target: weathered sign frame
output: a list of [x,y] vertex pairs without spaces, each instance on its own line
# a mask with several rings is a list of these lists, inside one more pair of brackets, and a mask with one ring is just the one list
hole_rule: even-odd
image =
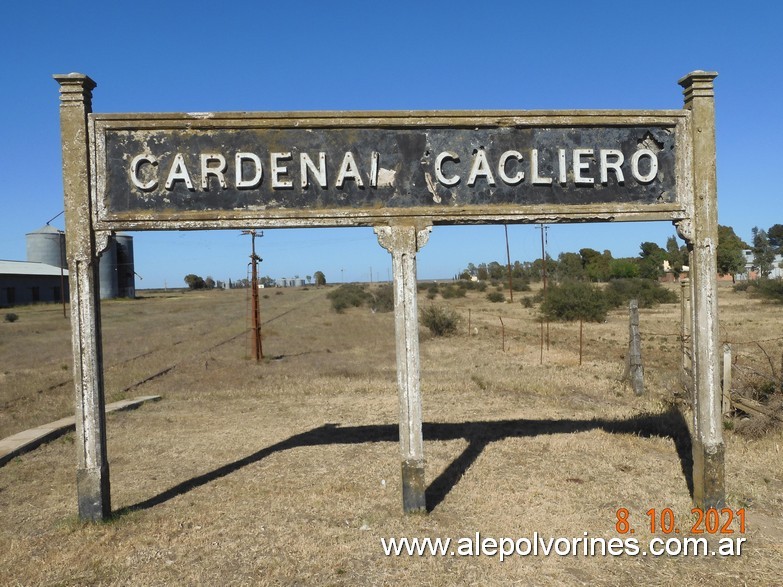
[[[60,86],[64,189],[71,303],[77,433],[77,489],[80,518],[96,520],[111,516],[109,468],[107,459],[97,260],[112,232],[122,230],[173,230],[266,227],[371,226],[393,258],[403,500],[404,511],[426,511],[416,293],[416,253],[427,241],[433,224],[648,221],[672,221],[690,249],[694,409],[693,454],[694,502],[702,508],[724,503],[724,448],[720,410],[716,278],[717,215],[713,81],[717,73],[696,71],[680,80],[685,96],[684,110],[647,111],[198,113],[182,114],[92,114],[91,103],[95,83],[83,74],[55,75]],[[374,143],[416,145],[408,155],[392,155],[393,169],[382,167],[390,153],[374,151],[363,176],[352,152],[360,147],[367,154]],[[600,142],[606,136],[641,147],[628,159],[622,152]],[[201,183],[194,183],[188,170],[200,148]],[[327,182],[326,161],[339,161],[344,154],[333,184]],[[267,147],[267,179],[264,185],[261,158],[248,149]],[[539,160],[538,142],[551,148],[549,164]],[[235,150],[234,177],[229,174],[227,152]],[[599,160],[600,178],[586,175]],[[298,144],[309,144],[313,152],[294,152]],[[296,157],[301,163],[299,184],[295,185]],[[351,144],[329,152],[324,145]],[[498,166],[489,165],[490,156],[501,157]],[[462,152],[449,150],[449,145],[460,145]]]

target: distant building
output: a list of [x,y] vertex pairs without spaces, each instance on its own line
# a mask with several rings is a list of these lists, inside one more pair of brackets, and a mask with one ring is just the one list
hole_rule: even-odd
[[[68,271],[45,263],[0,260],[0,307],[8,307],[39,302],[60,302],[64,298],[68,301]],[[61,270],[63,275],[61,280]]]
[[[745,266],[744,273],[736,275],[736,280],[753,280],[761,277],[760,273],[754,263],[754,255],[751,249],[742,250],[745,261]],[[783,255],[777,254],[772,263],[772,269],[768,277],[771,279],[778,279],[783,278]]]
[[[39,229],[26,234],[27,261],[0,261],[0,306],[6,307],[41,302],[61,302],[63,296],[68,299],[67,271],[65,233],[49,225],[45,225]],[[120,297],[135,298],[135,274],[133,256],[133,236],[118,233],[109,239],[109,246],[99,259],[99,283],[101,300]],[[61,270],[64,277],[61,284]]]

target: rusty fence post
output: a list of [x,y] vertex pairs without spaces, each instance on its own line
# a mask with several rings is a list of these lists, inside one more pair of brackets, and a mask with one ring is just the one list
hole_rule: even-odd
[[[111,515],[109,469],[106,446],[106,432],[98,269],[98,255],[105,246],[108,235],[104,233],[97,236],[92,227],[90,156],[88,121],[95,82],[85,75],[73,73],[53,76],[60,85],[60,116],[62,149],[64,197],[70,294],[72,342],[74,366],[78,513],[81,519],[94,521],[106,519]],[[99,236],[104,243],[96,241]]]
[[395,325],[398,391],[400,412],[400,437],[403,510],[407,513],[426,511],[422,417],[416,276],[416,253],[427,243],[432,226],[419,227],[407,225],[375,226],[375,232],[381,246],[391,254],[394,286]]

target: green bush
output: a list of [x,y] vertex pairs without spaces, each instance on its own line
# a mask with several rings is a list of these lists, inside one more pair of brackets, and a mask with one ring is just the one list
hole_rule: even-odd
[[494,291],[487,294],[487,298],[489,302],[496,303],[503,302],[505,301],[505,297],[503,293],[498,291]]
[[679,297],[675,292],[665,288],[659,282],[650,279],[636,278],[610,280],[606,290],[606,296],[610,307],[626,306],[631,299],[637,299],[640,308],[651,308],[660,303],[675,303],[679,301]]
[[385,284],[378,287],[372,295],[372,309],[379,312],[390,312],[394,310],[394,291],[391,284]]
[[4,319],[5,323],[6,322],[12,323],[18,320],[18,315],[14,313],[6,313]]
[[521,298],[521,303],[524,308],[532,308],[533,306],[533,298],[529,296],[528,296]]
[[420,314],[420,320],[423,325],[427,327],[434,336],[447,336],[456,333],[459,320],[459,316],[452,308],[432,305],[423,309]]
[[327,294],[327,298],[331,300],[332,307],[337,313],[341,313],[346,309],[350,307],[360,307],[366,302],[372,299],[372,295],[368,293],[363,285],[349,284],[344,284]]
[[457,297],[466,297],[466,289],[457,286],[449,285],[442,288],[440,292],[442,297],[445,299],[449,299]]
[[590,322],[604,322],[609,308],[609,303],[603,291],[587,282],[581,282],[573,281],[551,286],[547,290],[546,297],[541,305],[541,312],[547,319],[555,321],[569,321],[582,320]]
[[756,282],[758,290],[757,295],[771,301],[779,303],[783,303],[783,280],[777,279],[761,279]]
[[531,290],[528,279],[523,278],[512,278],[512,291],[529,291]]

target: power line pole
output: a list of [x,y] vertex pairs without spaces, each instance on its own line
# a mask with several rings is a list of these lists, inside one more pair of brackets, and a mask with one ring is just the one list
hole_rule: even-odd
[[[547,288],[547,275],[546,252],[546,233],[548,228],[545,224],[541,223],[538,228],[541,230],[541,247],[542,269],[543,295],[543,301],[546,302]],[[544,322],[542,318],[541,327],[541,340],[540,363],[543,364],[543,350],[545,338],[544,335]],[[548,351],[549,349],[549,322],[547,318],[546,323],[546,345]]]
[[508,231],[507,224],[504,224],[507,255],[507,266],[508,270],[509,286],[510,302],[513,303],[513,284],[511,267],[510,258],[510,253],[508,235]]
[[263,230],[258,235],[254,229],[242,231],[242,234],[247,234],[251,235],[251,279],[252,319],[252,330],[253,334],[252,339],[253,355],[254,361],[259,362],[263,357],[261,331],[260,328],[259,304],[257,263],[263,260],[256,254],[255,247],[255,240],[256,236],[263,237]]

